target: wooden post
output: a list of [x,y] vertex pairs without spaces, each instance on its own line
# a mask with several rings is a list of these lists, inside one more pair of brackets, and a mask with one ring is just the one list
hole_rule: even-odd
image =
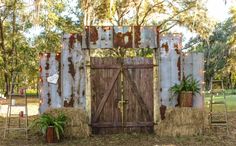
[[86,112],[89,120],[89,124],[91,124],[91,77],[90,79],[91,73],[91,68],[90,57],[90,53],[89,49],[87,49],[85,50],[86,56],[86,86],[85,84],[86,88]]
[[156,37],[157,48],[155,49],[153,49],[153,66],[154,64],[153,73],[153,94],[154,106],[153,110],[154,108],[154,122],[155,124],[159,122],[161,118],[160,111],[159,109],[161,105],[160,100],[160,73],[159,68],[160,52],[160,37],[159,28],[157,28],[157,39]]
[[160,114],[159,109],[160,105],[159,92],[159,76],[158,78],[159,73],[157,72],[159,72],[158,65],[158,55],[159,57],[158,53],[159,55],[158,51],[159,53],[158,49],[154,49],[153,52],[153,66],[154,64],[153,71],[153,94],[154,106],[153,110],[154,108],[154,123],[157,123],[160,119]]

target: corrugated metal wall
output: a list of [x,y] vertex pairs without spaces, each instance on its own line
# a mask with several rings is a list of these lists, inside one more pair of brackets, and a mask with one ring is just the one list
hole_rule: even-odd
[[44,54],[40,54],[40,81],[39,85],[40,89],[41,105],[39,110],[42,111],[43,111],[49,107],[55,108],[60,107],[61,107],[62,102],[61,98],[60,79],[60,75],[59,76],[59,78],[56,84],[50,83],[47,80],[48,77],[55,75],[55,74],[60,74],[60,56],[62,54],[58,53],[46,53]]
[[71,101],[71,106],[76,107],[80,107],[85,108],[85,70],[85,55],[83,50],[82,52],[81,43],[81,36],[77,34],[75,35],[64,35],[63,41],[63,45],[61,59],[61,64],[62,64],[61,68],[62,84],[61,88],[62,92],[62,96],[61,96],[64,101],[70,103]]
[[[193,75],[193,78],[197,80],[201,86],[201,90],[200,93],[203,93],[204,89],[204,57],[202,53],[188,53],[184,55],[183,56],[183,63],[182,67],[183,73],[184,76],[191,75]],[[194,107],[198,107],[200,108],[204,106],[204,100],[202,95],[200,94],[196,94],[193,99],[193,105]]]
[[[91,48],[103,48],[122,47],[126,48],[130,47],[137,48],[157,48],[158,29],[155,27],[140,27],[136,26],[132,27],[97,27],[92,26],[86,27],[85,31],[81,34],[64,35],[63,40],[63,47],[61,53],[52,53],[40,54],[40,93],[41,101],[40,112],[44,112],[49,107],[55,108],[65,106],[81,107],[85,109],[86,105],[86,88],[85,90],[86,82],[86,59],[85,50],[88,46]],[[197,54],[190,54],[184,57],[181,52],[182,44],[182,36],[179,34],[166,34],[160,36],[160,44],[159,69],[159,84],[160,90],[159,94],[162,105],[173,106],[176,104],[176,100],[170,100],[171,95],[168,89],[176,83],[179,83],[183,75],[191,74],[202,83],[204,80],[203,70],[204,66],[203,55],[199,53]],[[197,95],[194,99],[194,107],[202,107],[203,103],[203,98],[201,95]],[[56,84],[50,83],[47,82],[47,77],[51,76],[57,74],[60,76]],[[203,85],[201,87],[203,91]]]
[[87,26],[82,34],[82,47],[83,49],[87,48],[94,49],[101,48],[105,49],[110,48],[119,48],[117,47],[126,48],[157,48],[157,40],[158,28],[154,26],[113,26],[115,27],[109,26]]
[[179,83],[181,79],[181,49],[182,39],[181,41],[182,36],[179,34],[162,34],[160,38],[160,56],[159,65],[160,94],[161,104],[167,106],[174,106],[177,102],[178,101],[173,98],[175,100],[170,100],[171,94],[168,89],[175,84]]
[[[176,98],[170,93],[169,88],[175,84],[181,83],[180,82],[183,76],[186,76],[191,74],[196,80],[198,80],[201,86],[201,91],[205,90],[204,89],[204,76],[203,72],[204,66],[204,57],[202,53],[190,53],[186,54],[181,52],[182,46],[182,38],[181,34],[163,34],[160,38],[160,49],[159,72],[160,94],[161,104],[167,106],[167,107],[172,106],[176,106],[177,102]],[[197,94],[194,98],[193,102],[193,106],[196,107],[202,107],[203,105],[203,97],[201,94]]]

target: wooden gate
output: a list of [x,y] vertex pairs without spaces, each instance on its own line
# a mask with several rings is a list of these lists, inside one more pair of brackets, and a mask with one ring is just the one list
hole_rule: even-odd
[[131,132],[153,132],[153,60],[146,58],[127,58],[123,59],[117,58],[91,58],[91,113],[92,119],[91,123],[92,125],[93,133],[108,133]]

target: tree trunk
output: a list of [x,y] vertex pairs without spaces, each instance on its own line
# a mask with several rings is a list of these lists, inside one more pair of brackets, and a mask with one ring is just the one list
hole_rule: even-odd
[[[209,71],[210,57],[210,52],[211,46],[209,42],[207,40],[206,45],[207,43],[207,49],[205,53],[206,53],[206,59],[205,62],[206,60],[205,70],[208,71]],[[209,90],[211,87],[211,82],[213,78],[213,77],[214,76],[209,74],[211,73],[207,72],[206,77],[207,85],[206,83],[207,86],[205,87]]]
[[4,93],[6,96],[9,90],[9,84],[8,80],[9,82],[9,77],[7,73],[7,66],[8,68],[7,63],[7,61],[6,56],[7,58],[7,53],[5,47],[4,33],[3,22],[4,21],[0,20],[0,42],[1,52],[1,56],[3,59],[3,63],[4,61],[3,66],[4,77],[5,87],[5,93]]
[[228,77],[229,83],[229,87],[231,90],[233,86],[232,83],[232,73],[230,72]]

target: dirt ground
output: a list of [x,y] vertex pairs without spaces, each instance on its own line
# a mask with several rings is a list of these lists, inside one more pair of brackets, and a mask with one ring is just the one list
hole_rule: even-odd
[[[136,134],[138,133],[131,134],[127,134],[105,135],[93,135],[89,138],[71,139],[63,139],[60,143],[52,144],[46,144],[43,137],[37,132],[33,131],[29,131],[29,139],[30,140],[26,141],[23,132],[14,131],[9,133],[7,138],[3,140],[3,133],[4,119],[0,116],[0,146],[41,146],[46,145],[51,146],[49,145],[66,146],[163,146],[180,146],[184,145],[203,146],[236,146],[236,112],[229,112],[229,121],[230,135],[227,136],[225,129],[209,129],[205,131],[204,135],[184,137],[159,137],[154,134]],[[32,117],[29,119],[31,120],[34,118]]]

